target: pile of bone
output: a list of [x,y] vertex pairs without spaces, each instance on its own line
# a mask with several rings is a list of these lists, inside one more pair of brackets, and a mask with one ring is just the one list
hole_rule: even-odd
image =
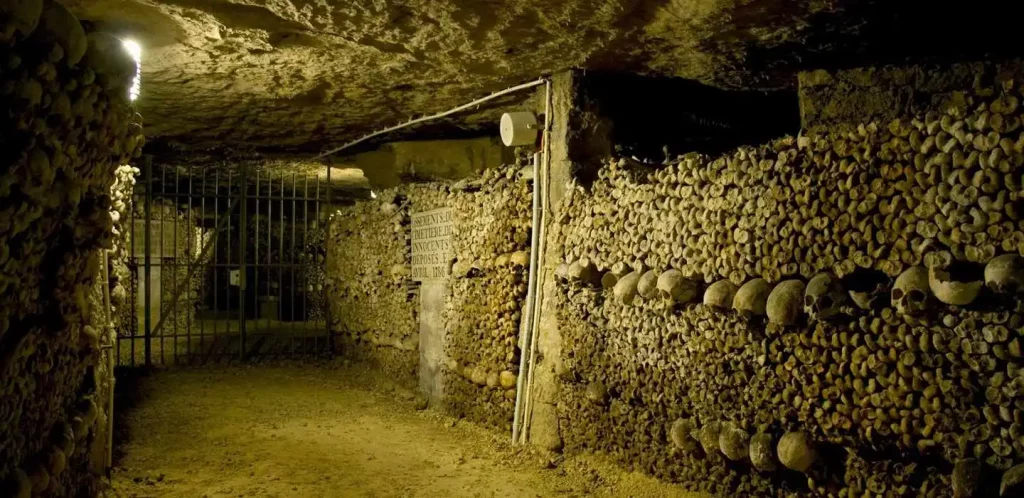
[[418,303],[411,299],[407,291],[410,275],[410,256],[408,208],[395,189],[380,192],[377,199],[357,203],[353,206],[343,208],[332,216],[327,233],[329,241],[324,282],[329,290],[332,319],[336,321],[334,329],[342,333],[345,340],[412,351],[418,347],[417,328],[415,314]]
[[86,438],[94,431],[101,414],[97,405],[91,397],[84,397],[78,403],[70,419],[56,424],[53,428],[48,445],[35,457],[29,460],[27,467],[15,469],[8,478],[6,483],[0,482],[0,491],[11,493],[3,495],[19,498],[28,498],[34,496],[51,496],[60,489],[60,477],[69,467],[70,460],[88,458],[90,441]]
[[[859,319],[842,320],[858,293],[844,291],[834,277],[823,275],[806,285],[766,285],[758,282],[736,289],[728,280],[711,285],[704,292],[704,306],[678,308],[677,304],[696,300],[696,281],[681,286],[664,284],[676,273],[645,272],[646,278],[617,279],[598,314],[594,312],[596,293],[574,283],[566,297],[563,339],[586,378],[594,379],[598,391],[615,390],[628,399],[634,390],[641,399],[659,398],[693,404],[688,410],[712,421],[729,412],[756,426],[794,418],[812,421],[815,434],[850,447],[887,449],[893,445],[923,452],[941,451],[951,462],[966,452],[999,469],[1008,469],[1023,453],[1019,416],[1012,407],[1022,405],[1019,336],[1024,317],[1003,311],[971,311],[952,307],[936,326],[926,326],[916,315],[930,307],[910,308],[899,301],[907,295],[930,295],[926,276],[918,288],[906,288],[899,280],[890,296],[892,308],[862,310]],[[589,264],[573,264],[561,269],[577,283],[589,282],[593,287],[616,277],[597,276]],[[647,282],[625,294],[613,292],[624,279]],[[629,378],[610,379],[607,370],[625,375],[633,362],[644,367]],[[989,271],[988,289],[1007,291],[1006,281],[991,279],[1000,272]],[[682,336],[683,347],[670,348],[663,337]],[[775,328],[762,329],[756,318],[766,316]],[[594,322],[594,330],[577,330],[588,321]],[[615,331],[600,339],[604,328]],[[804,327],[803,313],[813,321]],[[979,395],[988,403],[974,405]],[[602,344],[587,343],[592,336]]]
[[314,223],[313,226],[307,228],[307,235],[303,237],[304,249],[299,256],[304,265],[302,269],[302,280],[306,285],[306,290],[308,298],[307,311],[310,321],[323,321],[326,317],[326,297],[324,293],[326,249],[325,238],[326,232],[319,223]]
[[455,259],[465,268],[484,265],[495,260],[495,256],[527,249],[530,243],[532,192],[529,182],[514,168],[486,169],[481,177],[471,182],[466,182],[452,187],[453,195],[449,203],[453,213],[453,245]]
[[[447,340],[445,348],[447,379],[445,383],[448,403],[453,406],[485,404],[477,408],[488,420],[477,420],[498,427],[506,425],[511,406],[514,401],[518,364],[517,344],[526,289],[525,269],[528,257],[523,251],[509,255],[500,255],[492,265],[492,269],[481,274],[480,278],[453,279],[443,316]],[[483,409],[493,404],[497,409]],[[482,389],[495,393],[480,393]]]
[[758,148],[744,147],[717,159],[691,153],[657,170],[626,160],[614,161],[599,171],[599,178],[588,191],[572,182],[559,208],[565,261],[587,259],[605,270],[618,261],[655,268],[674,268],[710,281],[725,278],[737,285],[756,277],[773,282],[830,271],[842,278],[859,268],[876,270],[894,278],[910,267],[922,265],[930,252],[948,251],[956,261],[987,262],[1000,252],[1020,254],[1024,247],[1020,202],[1024,153],[1024,132],[1021,128],[1021,87],[1006,77],[994,88],[949,104],[943,111],[881,125],[872,123],[851,132],[785,138]]
[[[702,299],[704,305],[723,310],[731,309],[746,317],[766,316],[770,323],[781,326],[791,326],[800,322],[804,314],[811,320],[827,320],[846,314],[867,313],[885,306],[887,298],[897,313],[910,316],[920,315],[936,308],[937,303],[960,307],[970,306],[984,293],[1015,311],[1024,296],[1024,258],[1016,254],[1007,254],[994,257],[974,274],[959,268],[948,251],[929,252],[924,266],[915,266],[907,269],[892,282],[884,274],[855,271],[844,281],[832,273],[817,273],[806,283],[798,279],[790,279],[774,284],[760,277],[738,285],[729,280],[720,280],[704,287]],[[643,264],[633,267],[623,261],[615,264],[606,271],[599,270],[591,260],[585,258],[557,266],[555,278],[563,284],[572,283],[609,290],[621,304],[631,305],[639,301],[660,300],[670,306],[686,305],[697,301],[702,284],[698,279],[677,269],[659,270],[649,269]],[[1019,341],[1013,340],[1014,356],[1020,356]]]
[[120,165],[115,172],[115,180],[111,190],[111,201],[110,213],[113,224],[114,241],[109,256],[108,265],[112,317],[117,317],[122,326],[130,326],[132,317],[135,313],[133,307],[133,301],[129,299],[129,289],[132,281],[128,261],[131,256],[131,222],[130,218],[133,208],[133,193],[139,169],[128,165]]
[[89,305],[100,271],[100,248],[112,248],[115,240],[111,193],[116,167],[139,155],[143,142],[140,120],[129,104],[128,89],[136,67],[118,39],[106,33],[86,33],[77,19],[58,2],[47,0],[21,0],[0,3],[0,105],[7,113],[0,126],[0,280],[0,377],[5,380],[0,398],[0,419],[11,422],[0,426],[0,476],[14,476],[16,497],[24,495],[24,476],[42,494],[62,485],[35,468],[63,469],[59,452],[32,455],[51,430],[52,415],[72,404],[87,370],[100,358],[95,348],[104,327],[97,328],[97,309]]
[[453,263],[451,289],[447,298],[444,319],[448,339],[445,348],[447,362],[446,401],[451,411],[496,428],[507,428],[512,417],[518,364],[517,344],[526,294],[530,233],[532,192],[529,183],[518,168],[487,169],[478,179],[452,184],[448,204],[453,214]]
[[[44,218],[72,222],[78,247],[110,246],[112,242],[109,188],[113,180],[114,167],[139,154],[143,140],[140,128],[128,104],[127,87],[136,68],[115,37],[100,32],[86,35],[75,17],[57,2],[20,1],[0,9],[0,103],[9,115],[0,126],[0,145],[11,162],[3,165],[0,198],[21,199],[0,209],[0,266],[6,267],[0,278],[0,294],[7,294],[10,285],[18,281],[18,289],[28,289],[42,257],[45,241],[58,229],[55,222],[43,222]],[[25,292],[17,292],[10,302],[34,309],[36,300]],[[13,256],[20,261],[17,265],[9,264]],[[12,244],[10,240],[24,240],[28,243]],[[14,247],[20,247],[18,254],[10,254]]]

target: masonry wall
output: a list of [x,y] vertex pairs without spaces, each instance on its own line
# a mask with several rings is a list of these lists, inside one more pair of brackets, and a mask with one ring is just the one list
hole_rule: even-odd
[[106,281],[102,280],[103,250],[110,250],[116,265],[120,257],[114,226],[121,207],[111,205],[116,168],[137,155],[142,143],[140,120],[128,103],[128,86],[136,68],[115,37],[97,33],[86,34],[76,19],[56,2],[18,2],[13,10],[0,7],[0,107],[8,113],[0,123],[0,442],[0,496],[94,496],[97,478],[102,472],[108,371],[102,346],[111,342],[113,322],[104,307]]
[[603,452],[640,471],[721,496],[883,495],[888,496],[994,496],[1024,479],[1023,399],[1021,284],[1024,280],[1024,227],[1020,201],[1024,158],[1020,74],[994,70],[986,83],[959,89],[956,99],[939,99],[920,113],[832,128],[826,125],[756,147],[742,147],[720,156],[684,155],[659,168],[613,158],[601,167],[589,189],[573,183],[561,200],[549,241],[558,255],[551,322],[561,344],[552,385],[541,386],[557,398],[558,434],[567,451]]

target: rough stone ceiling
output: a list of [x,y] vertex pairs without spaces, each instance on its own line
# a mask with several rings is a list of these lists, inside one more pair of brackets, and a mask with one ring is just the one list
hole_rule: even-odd
[[220,145],[314,151],[410,117],[444,110],[495,90],[571,67],[620,69],[688,78],[726,88],[775,88],[791,86],[795,70],[825,63],[843,65],[904,56],[978,55],[1019,49],[1011,38],[1016,29],[1000,14],[999,2],[984,0],[953,9],[921,1],[888,2],[871,0],[189,0],[61,0],[78,15],[98,28],[135,38],[144,46],[142,94],[138,102],[148,136],[195,146]]

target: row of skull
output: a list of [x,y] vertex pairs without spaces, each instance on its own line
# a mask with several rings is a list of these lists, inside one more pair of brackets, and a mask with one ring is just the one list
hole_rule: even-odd
[[100,418],[100,409],[91,397],[82,397],[70,420],[56,424],[52,433],[50,443],[32,463],[23,469],[16,469],[8,479],[12,486],[12,497],[49,496],[60,487],[59,477],[67,470],[70,458],[78,448],[83,448],[86,437]]
[[[703,291],[703,304],[714,308],[734,310],[745,316],[767,316],[769,322],[781,325],[795,325],[802,311],[814,320],[825,320],[847,312],[854,306],[868,311],[882,304],[890,281],[874,273],[859,279],[841,280],[831,273],[818,273],[805,284],[802,280],[787,280],[774,285],[761,278],[755,278],[739,286],[728,280],[715,281]],[[975,301],[985,286],[998,295],[1014,298],[1024,295],[1024,257],[1014,254],[1006,254],[994,258],[985,266],[983,279],[971,280],[954,279],[948,269],[950,264],[932,264],[930,268],[915,266],[906,270],[895,279],[888,294],[891,306],[901,314],[916,315],[927,311],[932,296],[946,305],[967,306]],[[615,298],[624,304],[632,304],[635,299],[663,299],[676,304],[686,304],[697,300],[699,291],[697,279],[689,278],[676,268],[660,272],[642,267],[637,270],[621,262],[603,273],[588,259],[584,258],[573,262],[560,264],[555,271],[555,277],[562,282],[574,281],[612,291]]]
[[[699,428],[693,419],[684,418],[674,421],[669,430],[669,438],[675,448],[687,453],[693,453],[700,446],[706,454],[722,454],[728,459],[734,461],[749,461],[753,467],[762,472],[776,471],[778,462],[786,468],[807,474],[819,460],[818,451],[814,442],[807,433],[800,431],[790,431],[781,436],[773,449],[773,436],[766,432],[759,432],[752,436],[732,422],[711,422]],[[953,497],[974,497],[980,487],[981,466],[976,459],[966,458],[955,461],[952,479]],[[1000,483],[1000,496],[1016,496],[1024,482],[1024,463],[1005,470]]]

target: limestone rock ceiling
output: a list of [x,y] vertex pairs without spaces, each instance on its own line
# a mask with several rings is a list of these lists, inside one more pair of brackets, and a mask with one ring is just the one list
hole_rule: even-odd
[[[968,24],[968,12],[947,12],[919,1],[900,2],[900,11],[872,0],[149,0],[61,0],[81,18],[99,28],[138,39],[144,48],[142,94],[138,102],[149,136],[196,145],[220,144],[313,151],[410,117],[440,111],[495,90],[569,67],[621,69],[683,77],[724,87],[769,88],[792,86],[794,70],[832,56],[846,64],[876,53],[887,55],[922,52],[948,55],[951,47],[980,41],[960,28],[959,37],[945,36],[944,23],[972,27],[984,37],[1010,36],[1015,30],[992,28],[1001,16],[986,14],[984,23]],[[468,119],[462,126],[490,124],[491,114]],[[927,25],[918,37],[907,20]],[[908,34],[893,44],[894,32]]]

